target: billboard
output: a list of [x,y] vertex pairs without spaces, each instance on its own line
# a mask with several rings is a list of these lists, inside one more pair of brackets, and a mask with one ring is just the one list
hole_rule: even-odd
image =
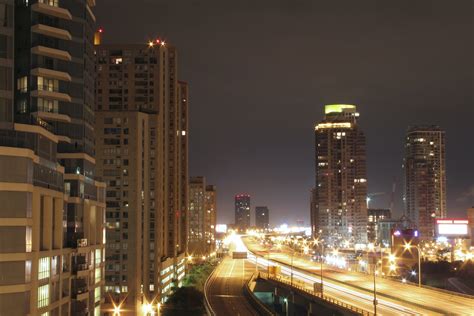
[[466,219],[449,219],[444,218],[444,219],[436,219],[437,232],[438,236],[457,236],[461,237],[464,236],[468,236],[468,227],[469,221]]
[[215,228],[215,231],[218,233],[227,233],[227,230],[228,228],[226,224],[217,224]]

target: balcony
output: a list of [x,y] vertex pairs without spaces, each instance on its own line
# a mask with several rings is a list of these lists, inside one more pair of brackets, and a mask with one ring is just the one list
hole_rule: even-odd
[[37,24],[33,26],[32,25],[31,30],[32,32],[40,34],[47,36],[56,38],[64,40],[71,40],[72,38],[71,34],[66,30],[65,30],[58,28],[49,26],[42,24]]
[[31,75],[36,76],[38,76],[66,81],[70,82],[72,79],[70,75],[68,73],[60,71],[44,68],[39,67],[31,70]]
[[59,113],[51,111],[37,111],[39,112],[34,112],[31,114],[42,119],[46,121],[66,122],[69,123],[71,122],[71,118],[67,115],[63,114],[59,114]]
[[72,101],[71,97],[67,94],[55,91],[43,90],[37,89],[39,90],[34,90],[31,92],[31,96],[49,99],[53,99],[61,101],[70,102]]
[[40,46],[35,46],[31,48],[31,53],[48,57],[55,58],[67,61],[71,61],[72,59],[71,55],[66,51],[48,47],[39,45]]
[[72,20],[72,16],[70,12],[68,10],[51,4],[38,2],[39,3],[36,3],[31,6],[32,10],[40,13],[56,17],[67,20]]

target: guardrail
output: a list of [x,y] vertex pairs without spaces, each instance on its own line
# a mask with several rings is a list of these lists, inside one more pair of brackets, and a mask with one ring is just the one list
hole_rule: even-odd
[[207,293],[208,293],[209,284],[214,277],[214,275],[218,267],[216,267],[209,276],[206,281],[204,285],[204,305],[208,316],[216,316],[216,314],[212,308],[209,301]]
[[245,284],[243,289],[243,293],[245,297],[247,297],[248,300],[251,305],[258,311],[259,315],[267,316],[271,316],[278,315],[269,309],[259,300],[258,300],[250,289],[250,283],[254,281],[258,276],[258,273],[254,273],[249,280]]
[[[438,288],[422,284],[421,287],[422,288],[430,290],[442,292],[449,295],[454,296],[459,296],[464,298],[473,299],[474,299],[474,296],[469,294],[461,293],[449,290]],[[406,285],[407,284],[418,287],[418,283],[415,283],[410,281],[406,281]],[[394,281],[396,280],[391,280]]]
[[357,307],[327,296],[309,289],[305,286],[298,283],[300,282],[294,279],[292,283],[288,277],[278,276],[271,276],[266,273],[260,272],[259,275],[261,278],[275,281],[275,282],[284,284],[292,288],[294,288],[309,295],[317,298],[325,302],[353,312],[359,315],[371,316],[375,314]]

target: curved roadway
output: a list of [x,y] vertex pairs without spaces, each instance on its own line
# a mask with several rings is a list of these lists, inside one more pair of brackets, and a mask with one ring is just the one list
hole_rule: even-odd
[[226,257],[220,264],[213,273],[210,278],[206,290],[207,299],[217,316],[225,315],[226,316],[236,316],[259,315],[247,301],[243,294],[243,287],[246,282],[254,271],[254,266],[243,259],[233,259]]

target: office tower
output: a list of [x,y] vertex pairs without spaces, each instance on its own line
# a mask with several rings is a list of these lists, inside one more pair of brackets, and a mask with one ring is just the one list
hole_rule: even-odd
[[416,126],[409,129],[406,136],[404,165],[405,187],[404,199],[406,210],[406,215],[411,222],[413,226],[417,228],[420,233],[420,238],[425,239],[430,239],[434,237],[435,231],[435,222],[436,218],[443,218],[447,216],[446,205],[446,184],[445,151],[445,132],[437,126]]
[[378,224],[381,220],[390,219],[391,219],[391,211],[388,209],[376,209],[370,208],[367,210],[368,214],[368,241],[373,243],[377,242],[378,239],[379,241],[378,234]]
[[296,226],[299,227],[304,227],[304,220],[296,220]]
[[105,184],[97,181],[95,175],[94,133],[93,126],[94,82],[93,39],[95,18],[92,12],[95,1],[20,1],[0,0],[0,7],[0,115],[0,200],[4,204],[0,211],[0,275],[0,315],[99,315],[103,299],[102,290],[103,272]]
[[268,229],[269,227],[269,211],[268,207],[264,206],[256,206],[255,209],[255,224],[257,228],[262,229]]
[[313,238],[322,237],[328,244],[339,244],[346,241],[354,243],[367,243],[367,210],[366,203],[367,191],[365,137],[357,122],[359,115],[356,111],[356,106],[352,105],[337,104],[325,106],[325,119],[315,126],[315,139],[316,185],[313,197],[314,207],[312,217]]
[[250,226],[250,195],[246,194],[239,194],[235,196],[235,225],[237,229],[241,230],[245,230],[249,228]]
[[143,304],[164,300],[174,286],[179,286],[184,275],[184,260],[186,252],[187,226],[188,145],[187,141],[188,111],[188,89],[186,83],[176,81],[177,54],[175,48],[164,42],[157,40],[148,44],[112,45],[97,45],[96,49],[98,78],[97,83],[97,102],[96,116],[98,172],[108,184],[107,193],[107,237],[105,282],[108,300],[106,307],[125,299],[124,308],[132,313],[139,313]]

